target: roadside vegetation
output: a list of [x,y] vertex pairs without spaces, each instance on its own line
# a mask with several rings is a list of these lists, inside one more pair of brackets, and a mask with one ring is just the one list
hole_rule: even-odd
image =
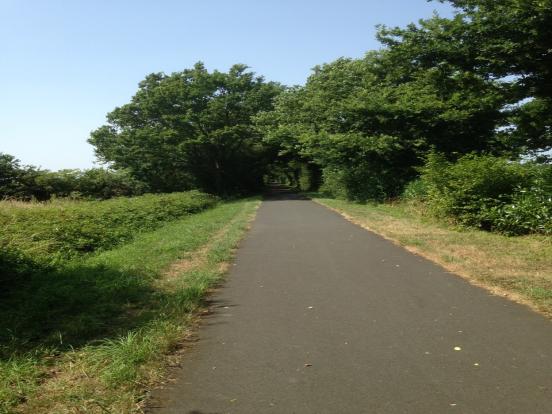
[[431,153],[421,172],[420,178],[409,183],[402,194],[402,199],[419,203],[423,203],[428,212],[439,218],[446,218],[462,225],[512,236],[528,234],[552,235],[552,165],[548,164],[510,162],[506,159],[485,155],[477,156],[472,154],[463,156],[455,163],[448,162],[443,155]]
[[59,261],[80,257],[97,251],[109,249],[131,240],[138,232],[152,230],[166,222],[210,208],[218,202],[217,197],[195,191],[158,195],[147,195],[130,198],[118,198],[105,201],[78,201],[59,199],[44,203],[27,203],[8,201],[0,202],[0,225],[4,230],[0,235],[0,244],[5,261],[9,257],[13,260],[11,274],[14,265],[24,271],[26,267],[55,265]]
[[362,224],[482,284],[512,295],[546,313],[551,314],[552,160],[552,0],[446,0],[457,12],[450,19],[436,15],[401,28],[378,27],[377,37],[383,47],[357,59],[342,58],[315,67],[303,86],[288,87],[265,79],[238,63],[225,72],[207,70],[203,62],[173,74],[155,73],[146,76],[129,102],[108,112],[106,122],[90,134],[89,141],[105,168],[50,171],[22,164],[15,156],[0,153],[0,378],[0,412],[138,412],[147,387],[160,376],[165,355],[181,341],[206,291],[218,280],[258,201],[240,198],[259,193],[266,183],[281,183],[305,191],[319,191],[319,201],[344,212]]
[[239,201],[225,202],[203,212],[178,218],[153,231],[134,234],[132,241],[114,248],[34,269],[25,279],[17,281],[8,292],[2,292],[0,331],[0,412],[9,413],[139,412],[148,386],[159,380],[166,362],[166,355],[182,342],[206,293],[220,278],[258,203],[254,198]]

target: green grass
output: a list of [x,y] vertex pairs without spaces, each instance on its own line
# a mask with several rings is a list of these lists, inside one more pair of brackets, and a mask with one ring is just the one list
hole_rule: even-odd
[[7,276],[2,268],[18,268],[19,272],[34,271],[37,266],[56,265],[62,260],[72,259],[95,252],[110,249],[120,244],[130,241],[138,232],[154,230],[169,221],[192,214],[213,206],[218,202],[216,197],[196,191],[182,193],[162,194],[150,194],[138,197],[120,198],[102,201],[82,201],[58,200],[42,203],[29,203],[0,201],[0,227],[4,230],[0,234],[0,247],[3,253],[0,257],[0,279]]
[[56,267],[34,271],[27,281],[1,300],[0,309],[3,316],[0,322],[0,413],[99,413],[103,412],[122,413],[140,412],[145,390],[162,375],[166,357],[182,340],[208,289],[221,278],[225,269],[223,264],[231,258],[233,250],[242,236],[258,204],[257,200],[250,199],[220,204],[212,209],[171,222],[153,232],[137,234],[130,243],[76,260],[60,263]]
[[532,235],[511,237],[458,226],[451,223],[432,218],[421,204],[395,203],[381,204],[361,204],[328,198],[318,194],[310,194],[314,200],[340,212],[358,224],[384,236],[416,253],[426,257],[449,270],[466,278],[475,284],[512,299],[525,304],[552,318],[552,236]]

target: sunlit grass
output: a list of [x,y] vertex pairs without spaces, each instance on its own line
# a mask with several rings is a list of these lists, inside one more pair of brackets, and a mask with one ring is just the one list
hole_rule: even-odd
[[[146,389],[161,378],[167,355],[182,341],[194,314],[201,306],[203,297],[225,272],[224,262],[232,257],[233,250],[242,236],[258,204],[257,200],[250,199],[221,204],[210,210],[172,222],[153,232],[140,234],[131,243],[67,265],[34,280],[32,285],[16,293],[8,301],[16,307],[3,306],[0,328],[4,334],[0,346],[0,413],[77,413],[123,413],[140,412]],[[198,257],[193,266],[169,274],[172,264],[190,257]]]

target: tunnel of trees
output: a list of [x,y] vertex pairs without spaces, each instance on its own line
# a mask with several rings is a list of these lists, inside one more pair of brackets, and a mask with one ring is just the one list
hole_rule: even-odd
[[208,72],[200,62],[194,68],[169,75],[153,74],[146,77],[129,104],[116,109],[108,115],[108,124],[95,131],[90,139],[99,157],[158,191],[170,191],[198,187],[211,192],[226,193],[254,191],[262,185],[263,177],[282,180],[308,188],[321,184],[320,173],[325,186],[354,199],[378,199],[397,196],[416,175],[429,152],[441,153],[451,162],[468,153],[489,154],[511,158],[542,154],[551,147],[552,103],[552,2],[538,0],[450,0],[457,10],[453,19],[434,16],[403,28],[380,27],[377,36],[383,46],[381,50],[369,52],[361,59],[341,59],[315,67],[304,86],[285,87],[256,76],[243,65],[235,65],[226,73]]

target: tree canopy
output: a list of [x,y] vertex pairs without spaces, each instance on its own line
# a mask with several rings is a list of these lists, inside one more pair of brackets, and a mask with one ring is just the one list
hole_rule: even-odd
[[197,188],[216,193],[245,192],[260,188],[266,167],[266,149],[262,144],[261,137],[251,119],[261,112],[271,110],[273,99],[283,88],[279,85],[256,76],[243,65],[235,65],[226,73],[216,71],[209,73],[202,63],[197,63],[193,68],[167,75],[160,73],[148,75],[139,85],[139,89],[129,103],[112,111],[107,117],[108,123],[93,132],[90,139],[100,159],[110,162],[114,168],[126,168],[136,177],[148,183],[152,189],[159,191],[171,191]]
[[280,146],[280,153],[289,158],[305,159],[323,169],[325,185],[342,189],[343,195],[357,199],[391,197],[397,195],[406,183],[414,177],[430,152],[439,152],[452,161],[468,153],[491,154],[515,158],[521,155],[542,152],[552,148],[551,64],[552,54],[552,3],[548,0],[460,0],[449,2],[457,8],[453,18],[444,18],[437,15],[402,28],[379,27],[377,36],[384,47],[380,51],[369,52],[361,59],[341,59],[315,67],[305,86],[288,90],[278,98],[273,112],[258,117],[259,124],[264,130],[267,141]]
[[226,73],[215,71],[210,74],[200,62],[190,69],[168,75],[160,73],[147,76],[130,102],[108,114],[108,123],[92,133],[90,140],[100,158],[117,168],[124,168],[155,191],[171,191],[196,187],[216,193],[246,192],[260,187],[263,175],[270,171],[285,175],[297,183],[303,171],[316,178],[322,170],[323,186],[337,188],[347,197],[360,199],[393,197],[401,192],[405,184],[417,176],[429,153],[438,152],[451,162],[471,153],[515,158],[544,153],[552,148],[552,0],[438,0],[450,3],[456,10],[450,19],[435,15],[403,27],[378,27],[377,37],[383,46],[359,59],[342,58],[315,67],[304,86],[285,88],[256,76],[243,65],[235,65]]

